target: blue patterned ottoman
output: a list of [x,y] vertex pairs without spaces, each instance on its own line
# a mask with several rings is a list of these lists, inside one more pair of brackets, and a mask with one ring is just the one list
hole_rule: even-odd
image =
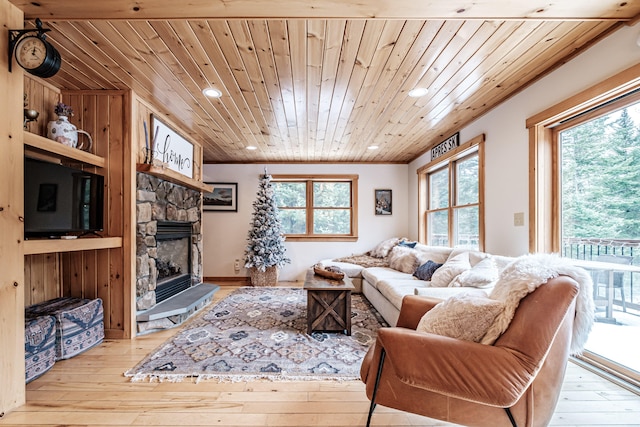
[[52,368],[55,363],[56,318],[49,315],[45,315],[31,319],[25,320],[25,377],[27,383],[39,377]]
[[104,337],[103,307],[101,299],[85,299],[69,297],[63,297],[26,307],[26,317],[31,318],[46,315],[53,315],[56,320],[56,341],[55,345],[56,355],[56,360],[67,359],[85,351],[102,342]]

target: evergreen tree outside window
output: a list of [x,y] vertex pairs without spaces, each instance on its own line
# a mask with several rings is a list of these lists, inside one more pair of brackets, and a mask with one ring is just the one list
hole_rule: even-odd
[[560,148],[561,158],[561,226],[562,240],[565,246],[580,239],[636,240],[640,239],[640,157],[640,101],[632,104],[619,106],[615,110],[606,109],[598,115],[594,113],[568,122],[555,129]]
[[357,175],[332,175],[298,176],[276,175],[273,182],[276,200],[284,232],[289,240],[354,240],[357,236],[357,212],[355,203],[357,192]]

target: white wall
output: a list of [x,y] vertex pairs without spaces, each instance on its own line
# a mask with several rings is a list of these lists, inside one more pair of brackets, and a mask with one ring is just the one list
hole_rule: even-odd
[[[356,242],[285,242],[288,254],[293,261],[280,271],[280,281],[302,280],[307,269],[321,259],[332,258],[365,252],[371,249],[380,241],[386,238],[407,235],[409,213],[407,209],[408,204],[407,177],[408,165],[317,164],[271,164],[266,166],[269,174],[359,174],[358,187],[358,219],[359,237]],[[204,166],[203,170],[205,182],[238,182],[238,212],[218,212],[204,211],[203,216],[203,231],[204,277],[244,277],[249,275],[243,267],[239,273],[234,272],[234,259],[240,259],[242,265],[247,236],[260,176],[264,172],[265,164],[213,164]],[[375,216],[374,211],[374,189],[391,189],[393,213],[389,216]]]
[[[462,143],[482,133],[486,133],[485,217],[486,251],[496,254],[517,256],[528,252],[528,225],[516,227],[513,220],[514,213],[523,212],[525,216],[525,224],[528,224],[528,132],[525,126],[526,119],[636,64],[640,61],[640,47],[636,44],[640,30],[640,24],[633,27],[625,26],[572,60],[475,121],[460,130]],[[409,188],[409,237],[416,239],[418,235],[417,224],[417,179],[416,170],[430,161],[428,152],[411,163],[408,170]]]

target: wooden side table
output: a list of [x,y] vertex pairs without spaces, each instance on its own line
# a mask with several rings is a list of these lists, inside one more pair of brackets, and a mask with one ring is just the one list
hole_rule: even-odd
[[303,289],[307,291],[307,333],[310,334],[314,331],[341,332],[351,336],[351,293],[355,288],[350,278],[346,277],[341,280],[334,280],[325,278],[315,274],[311,268],[307,273],[305,280]]

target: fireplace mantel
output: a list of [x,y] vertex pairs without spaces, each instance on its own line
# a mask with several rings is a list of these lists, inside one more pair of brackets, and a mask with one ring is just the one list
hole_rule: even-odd
[[142,163],[143,164],[137,164],[136,169],[139,172],[145,173],[160,178],[178,185],[182,185],[191,189],[202,192],[209,192],[213,191],[213,186],[190,178],[172,170],[167,167],[159,165]]

